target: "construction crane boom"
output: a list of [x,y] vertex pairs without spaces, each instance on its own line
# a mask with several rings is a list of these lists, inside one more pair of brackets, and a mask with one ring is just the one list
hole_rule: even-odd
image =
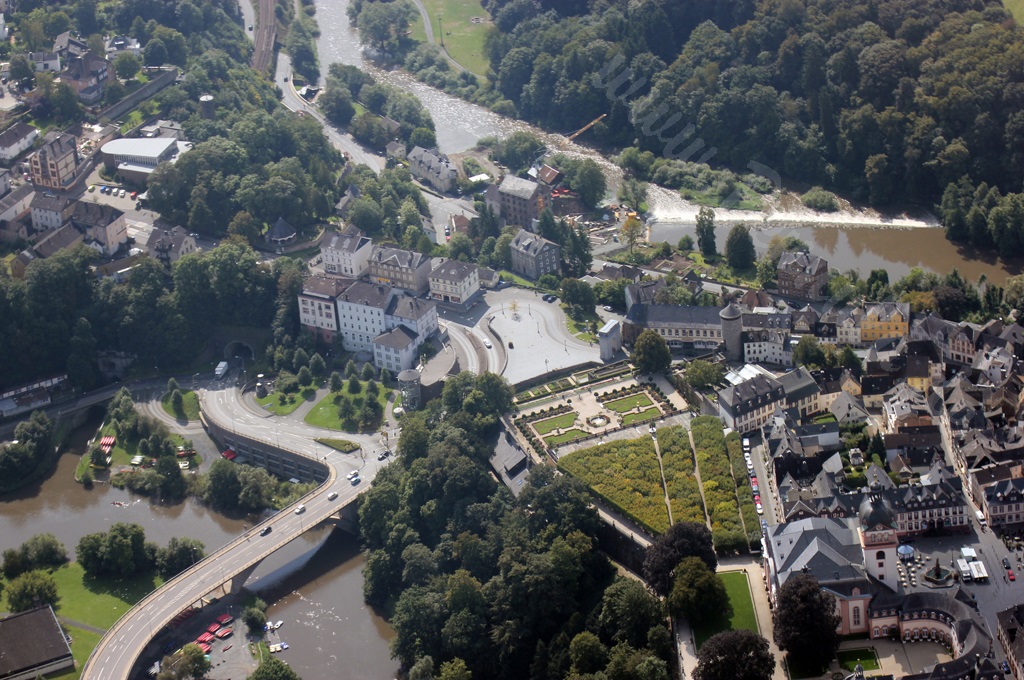
[[578,136],[593,126],[604,118],[608,114],[601,114],[601,115],[583,127],[573,133],[566,138],[567,143],[573,140]]

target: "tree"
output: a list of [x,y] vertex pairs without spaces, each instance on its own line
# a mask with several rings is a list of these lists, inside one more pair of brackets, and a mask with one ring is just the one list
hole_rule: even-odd
[[327,85],[324,91],[317,100],[318,105],[324,113],[325,117],[333,124],[343,127],[348,125],[355,114],[355,109],[350,92],[342,85],[338,83],[332,78],[328,78]]
[[182,653],[180,659],[175,667],[175,671],[179,673],[181,678],[190,677],[196,679],[204,678],[206,674],[212,667],[211,663],[206,657],[205,653],[199,645],[194,643],[188,643],[182,649]]
[[664,617],[660,601],[651,594],[643,584],[635,580],[620,577],[605,590],[598,622],[603,632],[616,642],[624,642],[636,648],[642,648],[646,642],[648,633],[652,627],[663,624]]
[[125,51],[117,55],[113,62],[113,66],[118,77],[125,80],[129,80],[135,77],[141,69],[141,65],[138,58],[133,53]]
[[368,397],[372,399],[376,399],[380,393],[380,389],[379,385],[375,380],[371,379],[366,384],[365,392]]
[[177,414],[184,414],[183,396],[180,390],[176,389],[171,394],[171,402],[172,410]]
[[60,600],[56,580],[48,572],[36,570],[23,573],[8,583],[5,590],[8,606],[11,612],[16,613],[26,611],[39,606],[49,605],[56,608]]
[[824,367],[826,360],[825,353],[818,343],[817,339],[812,335],[803,335],[795,348],[794,347],[793,358],[796,364],[811,367]]
[[651,374],[665,371],[671,366],[671,352],[665,339],[651,329],[645,329],[636,340],[630,360],[637,369],[644,374]]
[[448,242],[448,253],[450,259],[466,262],[471,262],[473,259],[473,244],[470,238],[466,234],[460,233],[454,233]]
[[168,54],[166,46],[160,38],[154,38],[147,42],[143,51],[144,62],[146,66],[161,66],[167,63],[168,59]]
[[639,212],[647,200],[648,192],[648,187],[647,183],[635,179],[626,177],[619,186],[618,197],[622,203],[629,206],[634,210]]
[[705,360],[698,359],[691,362],[686,368],[686,379],[693,388],[698,389],[705,389],[713,387],[721,383],[724,378],[724,369],[720,364],[712,363]]
[[163,456],[158,458],[155,470],[161,479],[158,490],[161,499],[173,501],[180,500],[186,495],[187,485],[177,461],[174,457]]
[[685,235],[680,238],[680,239],[677,245],[678,250],[684,253],[687,253],[693,250],[694,244],[693,236]]
[[576,673],[582,674],[595,673],[604,669],[608,660],[608,650],[595,634],[585,631],[576,635],[570,644],[569,652],[573,668]]
[[301,680],[299,675],[287,665],[275,657],[265,657],[261,662],[256,670],[249,676],[247,680]]
[[343,381],[340,374],[336,371],[333,371],[330,376],[329,381],[329,388],[331,392],[340,392],[343,387]]
[[157,556],[157,568],[165,579],[177,574],[200,561],[205,557],[204,544],[196,539],[172,537],[165,548],[159,550]]
[[627,244],[632,252],[636,244],[640,242],[646,235],[646,227],[637,217],[630,217],[625,221],[620,230],[622,241]]
[[302,366],[299,370],[297,376],[300,386],[307,387],[311,385],[313,381],[312,371],[306,366]]
[[173,377],[168,379],[166,387],[166,393],[172,393],[180,388],[178,381]]
[[365,362],[360,373],[360,379],[365,382],[373,379],[376,375],[376,371],[374,367],[370,362]]
[[728,613],[730,605],[728,595],[720,577],[716,574],[698,557],[685,557],[676,568],[673,586],[667,600],[669,611],[676,616],[684,616],[694,625],[719,619]]
[[17,82],[21,82],[34,79],[34,69],[31,63],[25,55],[20,54],[14,56],[10,62],[10,69],[11,79]]
[[693,674],[694,680],[770,680],[773,676],[775,668],[775,660],[769,649],[768,640],[749,630],[732,630],[717,634],[705,641],[698,651],[698,662]]
[[753,267],[756,258],[756,254],[753,241],[748,226],[741,224],[737,224],[730,231],[726,243],[726,255],[729,266],[735,271],[744,271]]
[[362,388],[361,384],[357,376],[354,376],[349,379],[347,386],[347,390],[349,394],[358,394],[361,392]]
[[717,560],[712,541],[711,533],[705,524],[694,522],[677,522],[654,541],[647,550],[644,560],[643,569],[644,578],[658,595],[667,596],[672,586],[672,576],[678,564],[686,557],[699,557],[712,570],[717,569]]
[[592,159],[588,158],[575,165],[571,173],[567,173],[569,182],[574,190],[578,193],[581,200],[588,207],[595,208],[603,198],[607,190],[606,179],[599,165]]
[[705,258],[714,257],[717,253],[715,231],[715,213],[713,209],[705,206],[699,210],[696,220],[696,234],[698,246],[700,251]]
[[779,648],[814,667],[824,667],[834,658],[840,639],[837,629],[840,622],[833,596],[824,591],[813,576],[801,573],[791,576],[781,587],[774,616],[774,639]]
[[465,661],[459,658],[441,664],[438,680],[472,680],[472,675],[467,666]]
[[354,377],[358,377],[358,369],[356,364],[353,359],[349,359],[345,367],[345,376],[350,379]]
[[322,356],[317,351],[309,358],[309,369],[315,377],[320,378],[326,373],[326,363]]
[[242,620],[250,633],[254,635],[262,635],[266,622],[266,616],[262,609],[255,607],[248,607],[243,611]]

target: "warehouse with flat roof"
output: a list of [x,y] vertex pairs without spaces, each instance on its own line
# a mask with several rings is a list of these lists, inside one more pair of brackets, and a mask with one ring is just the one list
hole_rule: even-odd
[[73,667],[74,661],[69,643],[51,607],[48,605],[0,619],[0,678],[7,680],[29,680]]

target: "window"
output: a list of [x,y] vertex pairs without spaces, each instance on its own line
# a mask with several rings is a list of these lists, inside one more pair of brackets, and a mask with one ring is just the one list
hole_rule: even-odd
[[854,626],[859,626],[861,622],[861,616],[859,607],[854,607],[852,611],[853,623]]

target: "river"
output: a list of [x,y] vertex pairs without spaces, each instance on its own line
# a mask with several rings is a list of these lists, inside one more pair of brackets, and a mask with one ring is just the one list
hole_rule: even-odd
[[[1022,260],[1003,261],[990,254],[963,248],[949,242],[940,230],[880,228],[831,223],[826,215],[819,224],[794,226],[760,226],[755,229],[755,243],[763,249],[775,234],[796,235],[829,261],[830,265],[841,270],[856,269],[865,275],[872,269],[885,268],[892,278],[903,276],[914,266],[945,274],[955,267],[968,279],[975,280],[983,273],[992,281],[1002,283],[1007,277],[1024,271]],[[407,73],[379,68],[365,58],[357,36],[345,15],[349,0],[318,0],[316,17],[322,32],[317,44],[324,76],[330,63],[336,62],[359,66],[379,79],[416,95],[434,118],[439,149],[447,154],[471,149],[480,137],[495,135],[502,137],[518,130],[529,131],[544,139],[551,150],[597,160],[609,176],[610,194],[614,192],[621,178],[621,170],[592,149],[565,141],[562,136],[546,132],[523,122],[501,117],[484,108],[454,97],[417,81]],[[675,244],[683,233],[693,234],[693,223],[674,221],[671,215],[693,211],[693,207],[671,192],[658,190],[656,213],[663,215],[652,228],[652,240],[666,240]],[[723,249],[729,225],[718,228],[718,247]]]
[[[363,560],[356,537],[335,530],[328,538],[325,532],[308,532],[265,561],[249,580],[262,589],[268,583],[264,598],[272,603],[267,616],[294,627],[287,637],[291,647],[283,657],[307,680],[332,680],[338,676],[337,660],[346,659],[346,677],[356,680],[389,680],[396,676],[398,664],[390,658],[388,643],[394,635],[386,623],[362,602],[362,572]],[[187,536],[203,541],[208,554],[242,532],[246,519],[231,519],[212,511],[192,499],[173,506],[159,506],[103,483],[87,489],[74,481],[73,474],[88,441],[99,423],[94,421],[72,432],[68,451],[61,456],[55,469],[46,479],[16,493],[0,497],[0,550],[13,548],[37,533],[52,533],[65,545],[73,559],[75,547],[83,535],[107,530],[113,522],[134,522],[144,527],[147,539],[164,546],[173,536]],[[326,537],[323,546],[307,564],[283,578],[277,578],[288,563],[307,552]],[[115,500],[128,504],[122,507],[112,504]]]

